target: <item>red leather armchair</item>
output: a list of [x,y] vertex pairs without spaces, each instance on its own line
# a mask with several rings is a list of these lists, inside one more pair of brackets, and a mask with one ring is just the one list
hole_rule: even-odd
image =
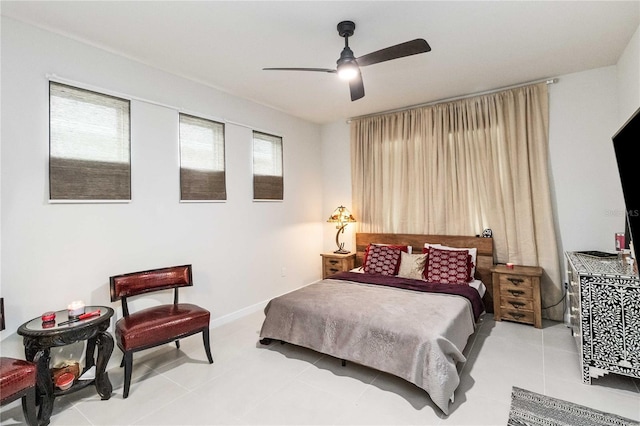
[[[0,357],[0,405],[3,406],[20,398],[22,399],[22,408],[26,421],[29,426],[37,426],[36,397],[37,369],[36,364],[28,361],[7,357]],[[0,299],[0,330],[5,329],[4,316],[4,304],[2,299]]]
[[[200,306],[178,302],[178,288],[192,285],[192,265],[177,266],[125,274],[110,277],[111,302],[122,301],[123,318],[117,321],[115,327],[116,343],[123,353],[122,365],[125,369],[125,378],[123,398],[127,398],[129,394],[133,360],[133,353],[175,341],[178,349],[180,339],[198,333],[202,333],[205,350],[209,363],[213,363],[210,347],[209,332],[210,312]],[[144,309],[130,314],[127,302],[129,297],[167,289],[174,289],[174,299],[173,304],[166,304]]]
[[35,364],[24,360],[17,359],[6,357],[0,357],[0,394],[1,396],[0,405],[4,405],[21,398],[23,412],[28,425],[33,426],[37,426],[36,399],[36,389],[37,369]]

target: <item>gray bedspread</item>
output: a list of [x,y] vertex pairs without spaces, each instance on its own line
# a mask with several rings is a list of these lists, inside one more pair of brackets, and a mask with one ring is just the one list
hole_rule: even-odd
[[456,362],[467,361],[462,353],[469,337],[475,331],[475,323],[470,301],[465,298],[455,295],[427,293],[333,279],[326,279],[270,300],[265,309],[266,317],[259,337],[280,340],[315,350],[322,353],[368,366],[400,377],[425,390],[434,402],[445,414],[449,414],[449,404],[460,381],[456,367]]

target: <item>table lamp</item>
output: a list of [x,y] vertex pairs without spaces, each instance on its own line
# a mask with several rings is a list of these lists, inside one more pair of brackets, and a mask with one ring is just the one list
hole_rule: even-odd
[[340,232],[344,233],[345,227],[351,222],[356,222],[355,218],[352,215],[344,206],[340,206],[334,210],[327,222],[335,222],[338,230],[336,236],[336,243],[339,249],[333,252],[339,254],[347,254],[350,252],[344,249],[344,243],[340,243],[339,238]]

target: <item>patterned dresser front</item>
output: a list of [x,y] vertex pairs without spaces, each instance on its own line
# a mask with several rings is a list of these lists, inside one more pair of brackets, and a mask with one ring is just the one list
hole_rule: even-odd
[[581,364],[584,383],[590,384],[592,378],[599,377],[610,372],[640,378],[640,281],[630,266],[624,265],[616,258],[600,258],[575,252],[566,252],[569,286],[570,325],[581,356]]

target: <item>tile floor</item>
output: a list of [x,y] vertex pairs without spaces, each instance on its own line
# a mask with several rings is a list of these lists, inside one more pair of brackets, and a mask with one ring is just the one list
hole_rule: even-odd
[[[122,399],[123,372],[119,365],[121,353],[116,349],[109,365],[109,374],[115,392],[109,401],[101,401],[92,386],[56,400],[51,425],[276,425],[506,425],[510,403],[511,386],[516,386],[631,418],[640,421],[640,381],[621,376],[609,375],[594,380],[592,386],[582,385],[575,345],[566,326],[546,320],[542,329],[506,322],[495,322],[490,314],[485,315],[477,331],[470,339],[465,351],[468,361],[459,365],[461,380],[450,415],[445,417],[434,405],[424,391],[398,378],[351,363],[342,368],[339,360],[302,348],[277,343],[264,347],[258,344],[258,334],[263,318],[261,311],[212,330],[214,365],[207,364],[201,338],[194,336],[183,340],[179,351],[172,344],[134,356],[134,374],[129,399]],[[1,425],[10,425],[25,422],[18,402],[2,408]]]

